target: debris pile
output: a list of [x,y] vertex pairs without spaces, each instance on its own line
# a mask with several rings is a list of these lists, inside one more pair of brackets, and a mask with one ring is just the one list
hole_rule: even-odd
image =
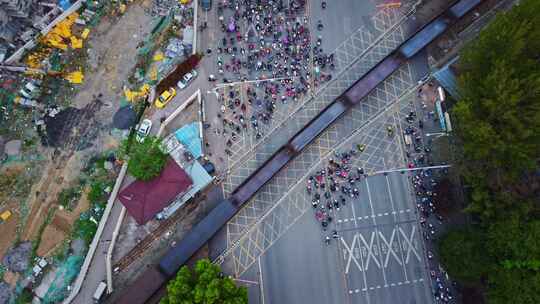
[[[31,40],[58,16],[65,10],[54,3],[48,3],[51,1],[8,0],[10,1],[0,1],[0,35],[3,39],[0,39],[0,62],[7,58],[18,49]],[[64,7],[68,7],[71,5],[68,1]]]
[[98,96],[95,100],[82,109],[78,109],[73,107],[68,107],[59,111],[53,107],[43,119],[43,124],[39,125],[38,131],[42,137],[42,144],[46,146],[55,147],[61,147],[69,149],[81,150],[87,148],[99,131],[101,123],[94,118],[103,103]]
[[183,6],[178,0],[154,0],[153,6],[152,7],[149,13],[153,16],[167,16],[171,11],[176,12],[180,11]]
[[29,260],[31,252],[32,246],[31,242],[23,242],[17,246],[9,249],[3,259],[2,264],[12,272],[23,272],[28,269],[29,265]]
[[0,281],[0,304],[8,304],[11,296],[11,291],[8,284],[5,283]]

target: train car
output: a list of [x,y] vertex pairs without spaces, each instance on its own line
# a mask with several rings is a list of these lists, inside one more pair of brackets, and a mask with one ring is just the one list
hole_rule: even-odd
[[115,303],[118,304],[129,304],[144,303],[148,299],[162,287],[167,281],[167,277],[160,272],[156,266],[152,266],[147,268],[143,273],[139,275],[135,282],[129,287]]
[[177,245],[170,249],[160,261],[159,268],[163,274],[170,278],[174,276],[181,266],[185,264],[189,258],[203,246],[222,226],[226,224],[229,219],[238,211],[237,207],[229,200],[224,200],[217,205],[212,211],[190,230],[187,234]]
[[363,98],[367,97],[370,92],[379,84],[392,74],[393,72],[397,70],[402,63],[403,60],[394,54],[389,55],[391,56],[385,58],[383,61],[373,68],[363,77],[353,84],[343,95],[345,99],[349,104],[354,105],[360,102]]
[[346,111],[348,107],[345,103],[338,99],[336,99],[322,111],[313,119],[299,132],[290,140],[288,145],[290,149],[297,153],[298,153],[314,139],[325,129],[329,126]]
[[479,4],[483,1],[481,0],[463,0],[458,2],[449,9],[448,12],[454,19],[458,19],[462,17],[468,13],[473,9]]
[[294,155],[285,145],[279,150],[269,159],[246,179],[242,184],[238,186],[232,194],[232,197],[235,204],[240,207],[244,204],[258,191],[286,164],[291,160]]
[[426,26],[410,39],[399,48],[398,51],[401,54],[406,58],[411,58],[424,48],[447,29],[450,23],[450,19],[444,16],[438,18]]

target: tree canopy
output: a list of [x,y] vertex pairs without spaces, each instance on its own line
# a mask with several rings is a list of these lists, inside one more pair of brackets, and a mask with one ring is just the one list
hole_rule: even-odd
[[537,17],[540,12],[540,2],[532,0],[524,1],[509,12],[500,14],[474,41],[463,50],[460,59],[460,70],[459,87],[462,98],[452,110],[457,120],[456,129],[463,142],[463,168],[470,184],[476,186],[473,209],[480,213],[485,212],[488,217],[494,215],[493,197],[486,197],[486,192],[493,190],[508,189],[508,184],[519,183],[523,176],[537,168],[540,148],[540,18]]
[[490,263],[489,258],[484,251],[485,241],[485,237],[482,232],[477,229],[460,230],[452,231],[439,240],[439,249],[441,262],[445,265],[446,269],[451,276],[461,282],[471,285],[479,284],[481,280],[488,272],[488,268]]
[[147,136],[142,143],[135,140],[126,139],[122,144],[121,149],[121,157],[128,160],[128,173],[137,179],[146,181],[158,176],[166,164],[167,156],[161,149],[161,139],[153,136]]
[[480,225],[464,230],[452,231],[442,238],[439,245],[442,262],[453,277],[467,286],[481,286],[489,303],[540,303],[540,221],[538,217],[540,209],[538,168],[540,157],[540,39],[540,0],[525,0],[508,12],[499,14],[491,24],[481,32],[478,38],[464,49],[460,58],[460,73],[459,86],[462,97],[453,109],[456,133],[463,145],[462,157],[459,170],[472,189],[468,211],[480,215]]
[[208,259],[198,260],[192,272],[187,266],[183,266],[178,272],[175,278],[168,283],[167,288],[167,295],[161,299],[160,304],[248,304],[247,289],[244,287],[237,287],[232,279],[222,276],[219,266],[212,264]]

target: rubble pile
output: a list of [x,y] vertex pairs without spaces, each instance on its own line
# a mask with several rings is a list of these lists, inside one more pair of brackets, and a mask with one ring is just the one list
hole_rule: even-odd
[[28,269],[29,265],[29,258],[31,253],[32,245],[30,242],[23,242],[17,246],[10,248],[4,257],[2,263],[8,269],[13,272],[23,272]]
[[11,291],[8,284],[5,283],[0,281],[0,304],[8,304],[11,296]]
[[152,16],[166,16],[172,11],[176,12],[182,10],[180,9],[184,6],[177,0],[154,0],[153,3],[152,7],[149,12]]
[[0,47],[0,63],[7,58],[14,52],[25,44],[30,41],[43,29],[58,16],[62,13],[65,8],[59,7],[57,1],[49,0],[39,1],[17,0],[2,1],[0,8],[0,34],[1,38]]

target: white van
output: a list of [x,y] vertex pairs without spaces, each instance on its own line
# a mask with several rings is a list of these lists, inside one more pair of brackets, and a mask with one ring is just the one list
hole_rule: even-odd
[[100,303],[100,302],[104,295],[107,288],[107,283],[106,285],[105,281],[101,281],[98,285],[95,292],[93,296],[93,299],[94,303]]

